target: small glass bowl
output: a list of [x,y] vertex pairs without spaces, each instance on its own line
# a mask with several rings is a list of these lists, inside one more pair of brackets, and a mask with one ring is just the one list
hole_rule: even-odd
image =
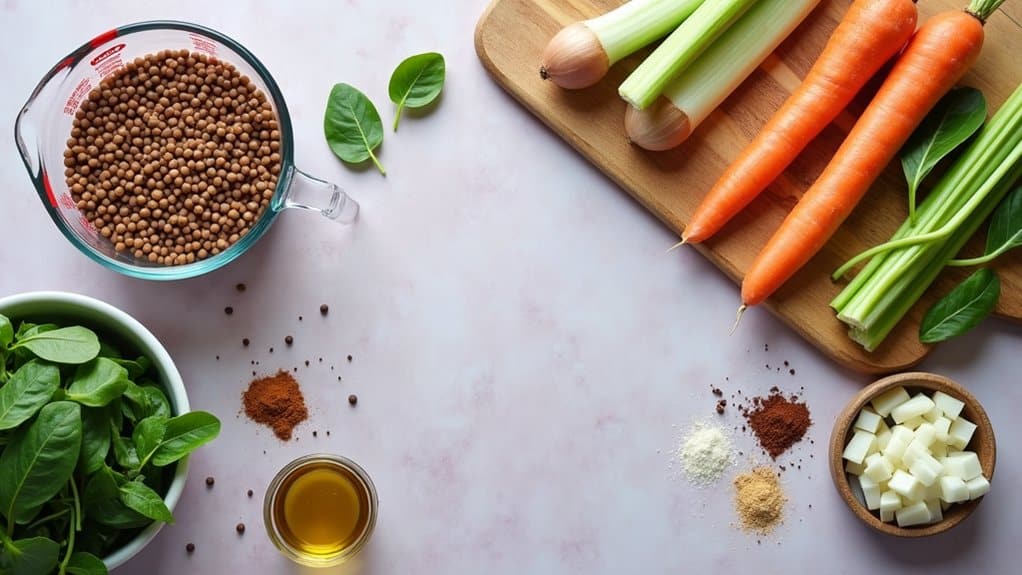
[[[315,567],[329,567],[341,564],[354,556],[368,543],[375,526],[378,510],[378,499],[375,487],[367,472],[352,460],[339,455],[320,453],[316,453],[300,457],[285,465],[277,474],[270,483],[265,494],[263,512],[264,524],[270,539],[282,554],[298,564]],[[362,531],[352,543],[333,554],[316,556],[302,552],[288,541],[276,519],[274,509],[278,502],[278,498],[284,495],[283,489],[291,477],[306,468],[324,464],[336,467],[349,473],[357,480],[368,505],[368,519]]]

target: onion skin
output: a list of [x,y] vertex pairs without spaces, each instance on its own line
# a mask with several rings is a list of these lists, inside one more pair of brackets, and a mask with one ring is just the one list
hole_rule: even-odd
[[644,149],[654,151],[665,151],[678,146],[690,136],[692,127],[687,115],[664,96],[660,96],[651,106],[644,110],[639,110],[631,106],[627,106],[624,121],[626,134],[632,143]]
[[539,75],[544,79],[549,79],[563,89],[579,89],[589,87],[599,82],[606,74],[610,66],[609,58],[596,35],[583,22],[577,22],[564,28],[553,37],[544,50]]

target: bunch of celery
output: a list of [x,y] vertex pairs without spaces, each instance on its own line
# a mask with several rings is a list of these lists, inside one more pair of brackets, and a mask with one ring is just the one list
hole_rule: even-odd
[[941,179],[917,211],[915,221],[906,220],[889,242],[869,251],[877,254],[831,303],[841,321],[849,325],[851,338],[870,351],[875,349],[932,283],[940,272],[984,222],[1022,174],[1022,85],[1021,84],[984,127],[974,141]]

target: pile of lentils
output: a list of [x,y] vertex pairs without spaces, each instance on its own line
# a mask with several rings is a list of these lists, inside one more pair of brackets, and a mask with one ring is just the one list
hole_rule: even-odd
[[77,111],[64,155],[66,181],[79,210],[117,250],[154,264],[182,265],[219,254],[245,235],[271,200],[281,168],[279,126],[270,103],[259,88],[231,64],[206,55],[185,50],[167,50],[133,60],[103,80]]

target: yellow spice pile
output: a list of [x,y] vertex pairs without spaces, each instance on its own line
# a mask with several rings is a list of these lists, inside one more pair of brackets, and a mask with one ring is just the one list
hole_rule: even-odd
[[762,534],[766,534],[773,530],[782,520],[783,509],[786,499],[775,473],[770,467],[760,466],[747,473],[739,475],[734,481],[736,505],[743,529]]

